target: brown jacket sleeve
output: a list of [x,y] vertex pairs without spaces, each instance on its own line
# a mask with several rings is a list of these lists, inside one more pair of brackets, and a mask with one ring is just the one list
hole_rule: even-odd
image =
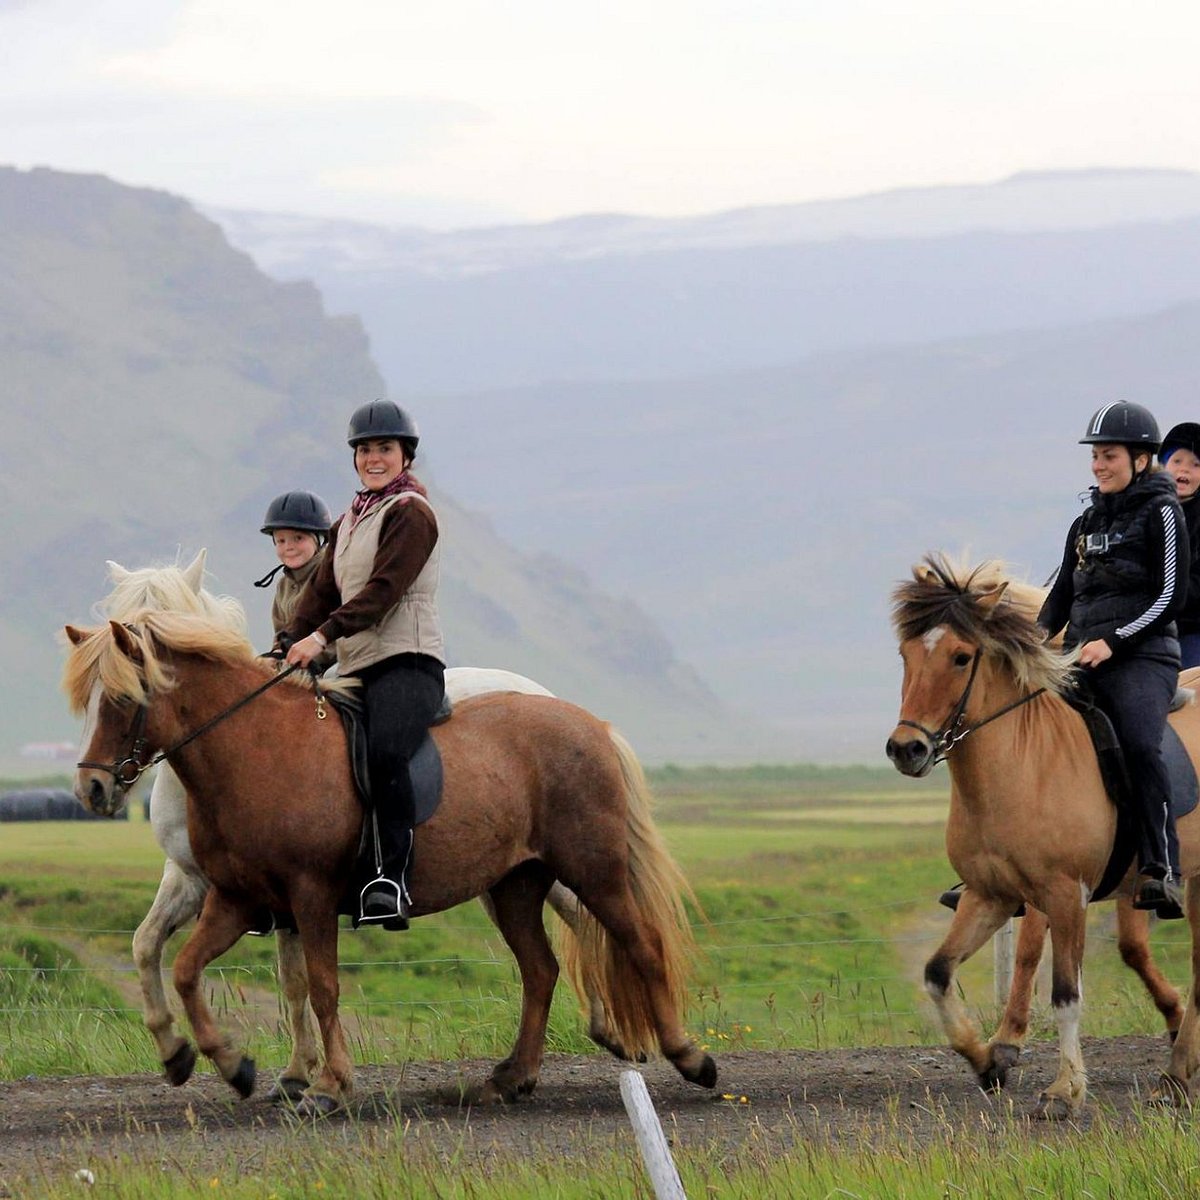
[[371,576],[358,594],[342,604],[333,575],[333,562],[341,520],[334,525],[325,559],[303,593],[289,633],[300,638],[317,628],[330,643],[338,638],[355,634],[376,624],[402,598],[424,567],[438,539],[437,521],[430,506],[418,500],[400,500],[390,506],[383,516],[378,546]]

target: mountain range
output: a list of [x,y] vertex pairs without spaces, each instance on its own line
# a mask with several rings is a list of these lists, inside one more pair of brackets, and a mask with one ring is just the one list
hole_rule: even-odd
[[[55,633],[65,621],[87,621],[91,605],[107,591],[104,563],[109,557],[132,567],[208,548],[213,588],[240,595],[250,612],[256,642],[269,645],[269,598],[249,586],[275,559],[258,527],[270,496],[295,487],[314,489],[341,512],[356,485],[343,435],[350,411],[385,390],[357,318],[328,316],[313,284],[273,282],[182,198],[114,183],[101,177],[0,168],[0,413],[0,498],[7,518],[0,536],[6,579],[0,602],[0,654],[22,690],[7,690],[0,734],[0,759],[10,763],[17,745],[67,735],[73,726],[57,693],[58,660]],[[578,569],[545,553],[524,555],[432,479],[444,534],[443,609],[451,660],[520,671],[620,724],[649,759],[725,758],[747,745],[740,722],[674,653],[664,633],[632,602],[595,587]]]
[[515,544],[568,557],[608,589],[636,597],[715,692],[786,731],[798,758],[874,758],[894,718],[897,671],[888,623],[889,589],[927,549],[1006,557],[1037,582],[1049,575],[1090,478],[1077,438],[1092,410],[1120,395],[1149,405],[1165,424],[1200,417],[1200,176],[1185,172],[1095,171],[1021,175],[991,186],[916,190],[677,221],[614,217],[435,235],[304,224],[285,232],[268,218],[217,214],[230,236],[279,277],[309,273],[333,307],[358,312],[395,397],[419,411],[439,479]]

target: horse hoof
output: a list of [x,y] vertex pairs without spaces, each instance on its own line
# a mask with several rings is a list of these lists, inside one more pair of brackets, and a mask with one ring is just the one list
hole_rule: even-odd
[[1187,1085],[1173,1076],[1164,1073],[1160,1076],[1158,1085],[1152,1092],[1147,1102],[1151,1106],[1166,1108],[1181,1108],[1190,1106],[1190,1100]]
[[702,1087],[711,1088],[715,1087],[718,1077],[718,1068],[713,1058],[706,1053],[697,1069],[693,1071],[680,1070],[683,1077],[690,1082]]
[[1014,1044],[1000,1043],[992,1047],[990,1064],[978,1076],[979,1085],[984,1092],[995,1092],[1001,1090],[1007,1082],[1008,1073],[1019,1061],[1021,1050]]
[[197,1058],[196,1051],[189,1042],[183,1041],[180,1046],[172,1056],[163,1062],[163,1070],[169,1082],[175,1086],[181,1086],[189,1080],[193,1072]]
[[266,1098],[268,1102],[275,1104],[287,1104],[296,1105],[301,1101],[308,1086],[306,1079],[283,1076],[275,1083],[267,1094]]
[[333,1097],[323,1094],[309,1094],[301,1097],[296,1107],[296,1111],[299,1116],[306,1118],[321,1118],[329,1116],[340,1109],[340,1103]]
[[235,1073],[228,1079],[229,1083],[242,1098],[247,1098],[253,1093],[256,1082],[256,1067],[253,1059],[243,1056]]
[[1040,1096],[1033,1113],[1034,1119],[1049,1121],[1061,1121],[1070,1119],[1073,1114],[1073,1110],[1066,1100],[1058,1096],[1051,1096],[1044,1093]]

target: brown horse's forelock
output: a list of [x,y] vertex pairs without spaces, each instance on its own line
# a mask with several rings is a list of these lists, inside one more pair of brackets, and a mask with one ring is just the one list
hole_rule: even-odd
[[[924,579],[901,582],[893,592],[892,620],[898,638],[902,642],[921,637],[933,629],[943,625],[962,638],[978,645],[984,655],[1000,659],[1021,687],[1042,687],[1060,694],[1070,688],[1073,659],[1046,646],[1044,632],[1037,624],[1030,600],[1037,594],[1027,585],[1008,580],[997,562],[986,562],[968,570],[957,570],[941,556],[927,555],[921,563],[930,570]],[[1005,581],[1013,585],[989,614],[979,606],[978,599]]]

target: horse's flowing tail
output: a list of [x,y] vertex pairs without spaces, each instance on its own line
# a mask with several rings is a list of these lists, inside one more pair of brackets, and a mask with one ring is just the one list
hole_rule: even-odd
[[[634,906],[652,946],[660,949],[670,1000],[676,1012],[682,1012],[685,1003],[688,972],[696,948],[685,903],[689,899],[699,913],[699,905],[689,884],[670,853],[652,819],[650,791],[636,754],[622,735],[610,726],[608,731],[619,759],[627,808],[628,878]],[[605,1009],[610,1027],[630,1059],[658,1053],[657,1028],[643,980],[624,947],[618,944],[585,907],[574,930],[564,925],[558,946],[566,972],[581,999],[599,997]]]

